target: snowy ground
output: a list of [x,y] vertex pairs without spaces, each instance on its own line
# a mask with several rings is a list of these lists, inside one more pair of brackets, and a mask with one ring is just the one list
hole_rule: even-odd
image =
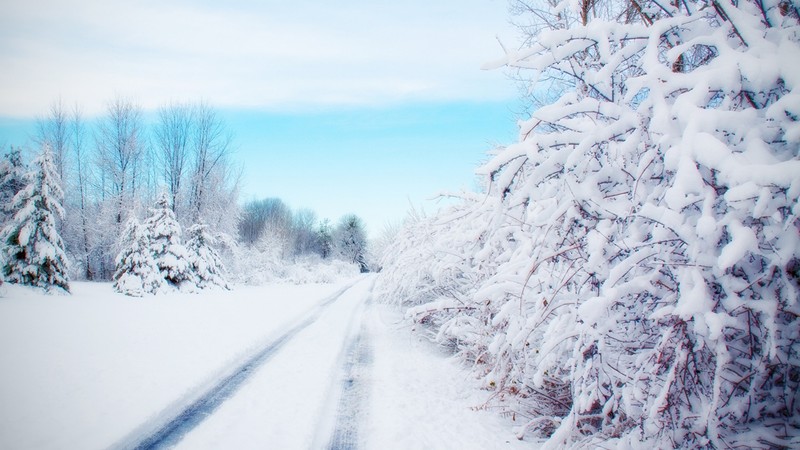
[[[465,372],[436,348],[412,335],[400,322],[398,312],[371,300],[372,277],[329,285],[271,285],[195,295],[174,295],[136,299],[113,294],[108,284],[74,283],[72,297],[48,297],[27,289],[4,285],[0,306],[0,448],[33,449],[136,447],[162,431],[176,416],[189,417],[175,439],[178,448],[268,448],[295,449],[316,448],[530,448],[531,443],[518,442],[511,432],[511,423],[490,412],[472,410],[482,399]],[[216,389],[220,392],[213,408],[203,402],[199,412],[186,409]],[[219,389],[220,380],[239,379],[231,392]]]

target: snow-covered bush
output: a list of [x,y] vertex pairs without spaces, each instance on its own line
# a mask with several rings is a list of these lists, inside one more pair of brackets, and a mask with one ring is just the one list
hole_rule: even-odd
[[27,185],[14,196],[9,209],[14,214],[2,231],[3,253],[3,275],[8,282],[40,287],[50,290],[56,287],[69,292],[68,269],[63,242],[56,228],[56,217],[64,216],[61,201],[63,194],[58,177],[54,169],[52,152],[46,145],[37,159],[33,162],[34,172],[29,175]]
[[200,224],[195,224],[187,230],[188,238],[186,246],[191,269],[194,274],[194,278],[198,288],[203,289],[214,286],[228,289],[228,284],[225,275],[225,270],[219,255],[213,247],[215,243],[215,239],[209,234],[207,226]]
[[332,258],[330,259],[323,259],[317,256],[309,255],[286,263],[283,269],[281,278],[276,280],[296,284],[323,283],[333,283],[352,278],[357,276],[360,272],[360,266],[356,264]]
[[156,293],[164,281],[150,251],[150,238],[147,228],[140,226],[135,217],[128,220],[121,244],[122,249],[116,258],[116,268],[113,278],[113,288],[117,292],[132,296],[141,296],[146,293]]
[[454,345],[478,367],[488,386],[527,422],[518,432],[545,435],[551,448],[613,446],[649,448],[768,448],[796,446],[800,440],[800,304],[800,205],[800,68],[788,61],[800,61],[800,29],[796,7],[789,2],[759,1],[620,2],[583,0],[543,3],[536,12],[544,23],[527,49],[510,53],[500,63],[533,71],[544,79],[557,76],[566,90],[557,100],[536,110],[521,126],[519,143],[497,151],[480,171],[487,179],[482,198],[471,197],[445,215],[413,222],[387,251],[377,292],[415,307],[409,312],[419,320],[434,321],[442,340]]
[[261,246],[258,242],[255,246],[239,245],[232,239],[228,239],[223,243],[221,255],[234,283],[249,285],[258,285],[274,282],[283,282],[299,284],[308,283],[331,283],[354,277],[359,273],[359,265],[332,258],[323,258],[313,255],[288,259],[281,258],[278,252],[271,252],[268,245]]

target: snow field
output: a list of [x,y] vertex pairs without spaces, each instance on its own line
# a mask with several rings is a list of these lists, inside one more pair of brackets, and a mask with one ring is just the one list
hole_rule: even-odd
[[208,291],[201,294],[175,294],[134,298],[113,293],[110,284],[72,283],[73,296],[48,296],[26,288],[4,284],[0,302],[0,448],[29,449],[106,448],[196,388],[216,378],[218,374],[303,316],[319,302],[345,286],[347,282],[325,285],[273,285],[257,287],[240,287],[233,291]]
[[[371,301],[375,276],[366,276],[344,291],[356,279],[332,285],[270,285],[194,294],[176,294],[135,298],[113,293],[110,284],[75,283],[72,296],[47,296],[31,289],[5,285],[0,293],[0,442],[0,449],[113,448],[139,442],[260,349],[310,317],[314,321],[294,335],[246,379],[239,390],[183,437],[176,448],[274,448],[289,449],[328,448],[335,430],[345,430],[362,449],[484,449],[529,448],[536,443],[517,441],[512,432],[513,421],[480,408],[487,396],[467,370],[437,346],[411,332],[397,309]],[[354,347],[370,355],[351,364]],[[343,389],[355,372],[356,390]],[[320,304],[340,293],[334,300],[319,310]]]

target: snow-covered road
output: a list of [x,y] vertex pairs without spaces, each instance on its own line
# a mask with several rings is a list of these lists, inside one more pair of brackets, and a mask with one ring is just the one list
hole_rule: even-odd
[[373,280],[366,278],[336,298],[312,321],[290,340],[265,364],[255,370],[247,382],[212,415],[202,422],[179,443],[178,448],[192,449],[203,448],[258,448],[268,444],[272,448],[296,449],[311,448],[315,441],[324,438],[319,436],[319,422],[324,420],[330,393],[338,378],[338,370],[344,357],[345,346],[350,339],[354,327],[358,325],[365,302],[369,295]]
[[79,286],[73,297],[48,298],[12,288],[0,301],[0,416],[0,448],[183,448],[270,448],[293,449],[320,448],[467,448],[531,448],[513,438],[510,422],[490,412],[474,410],[485,396],[460,367],[434,346],[410,333],[401,322],[398,312],[371,299],[372,276],[334,285],[245,288],[237,293],[133,300],[104,293],[96,284]]

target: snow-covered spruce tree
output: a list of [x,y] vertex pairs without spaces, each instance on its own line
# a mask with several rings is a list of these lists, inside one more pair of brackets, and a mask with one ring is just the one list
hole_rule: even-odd
[[188,238],[186,244],[186,248],[191,269],[194,273],[195,277],[195,282],[200,289],[217,286],[228,290],[228,284],[225,275],[225,270],[221,258],[214,248],[215,240],[208,232],[207,226],[203,224],[195,224],[187,230]]
[[14,212],[12,207],[14,196],[26,186],[26,176],[27,170],[22,160],[20,149],[11,147],[0,161],[0,224],[11,218]]
[[150,237],[147,228],[141,226],[136,219],[132,217],[128,221],[120,244],[121,250],[116,259],[116,268],[113,278],[113,287],[115,291],[126,295],[140,297],[148,293],[156,293],[164,280],[151,253]]
[[195,285],[195,277],[190,265],[188,252],[181,241],[182,230],[170,206],[167,194],[162,192],[144,225],[150,238],[149,249],[163,280],[169,285],[177,288],[192,289]]
[[[451,258],[449,278],[465,285],[454,295],[442,290],[436,302],[416,307],[411,313],[436,314],[441,338],[453,342],[482,368],[487,384],[516,401],[517,414],[530,420],[520,431],[545,434],[551,447],[623,446],[628,447],[774,448],[796,446],[800,437],[799,281],[800,277],[800,177],[800,70],[786,62],[800,59],[798,9],[789,2],[730,1],[654,2],[553,1],[534,11],[544,19],[528,49],[508,54],[502,63],[558,78],[565,91],[556,101],[540,108],[521,126],[519,143],[501,150],[480,171],[488,177],[484,200],[464,203],[448,220],[424,221],[426,227],[446,227],[475,239],[471,250],[466,242],[430,257],[409,256],[415,246],[399,240],[387,254],[380,288],[386,296],[414,291],[412,283],[453,284],[402,275],[425,272],[437,278],[441,260]],[[479,232],[469,231],[473,221],[485,225]],[[440,233],[433,246],[451,239]]]
[[67,261],[62,240],[56,229],[56,216],[63,216],[61,201],[63,195],[54,166],[52,153],[46,145],[33,163],[35,171],[29,175],[27,185],[14,196],[10,209],[13,215],[3,230],[4,256],[3,274],[8,282],[40,287],[47,289],[60,288],[68,292],[69,287]]

